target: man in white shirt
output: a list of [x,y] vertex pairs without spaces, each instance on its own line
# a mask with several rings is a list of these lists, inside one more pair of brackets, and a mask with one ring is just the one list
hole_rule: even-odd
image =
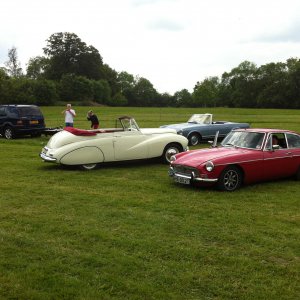
[[75,109],[74,111],[71,107],[71,104],[67,104],[67,108],[61,113],[65,115],[65,126],[68,127],[73,127],[74,119],[75,115],[76,117]]

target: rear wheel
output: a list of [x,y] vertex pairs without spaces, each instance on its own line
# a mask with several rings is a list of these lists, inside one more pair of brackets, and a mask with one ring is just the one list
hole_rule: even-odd
[[91,170],[92,170],[96,168],[97,166],[97,164],[95,163],[93,164],[84,164],[79,167],[83,170],[88,170],[86,171]]
[[12,127],[10,126],[6,126],[4,129],[3,133],[5,138],[8,139],[13,139],[14,137],[14,131]]
[[189,145],[194,146],[200,143],[201,139],[201,136],[200,135],[196,133],[192,133],[188,138],[189,141]]
[[166,146],[163,153],[162,158],[164,162],[169,164],[171,161],[171,157],[176,154],[183,151],[183,149],[181,145],[175,143],[171,143]]
[[225,169],[222,172],[217,185],[219,190],[226,191],[234,191],[240,187],[242,183],[242,172],[237,167],[233,166],[230,166]]

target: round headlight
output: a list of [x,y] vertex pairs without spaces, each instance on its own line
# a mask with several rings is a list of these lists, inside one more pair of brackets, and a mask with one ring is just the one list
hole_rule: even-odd
[[213,162],[209,161],[205,164],[205,167],[208,172],[210,172],[214,169],[214,165]]

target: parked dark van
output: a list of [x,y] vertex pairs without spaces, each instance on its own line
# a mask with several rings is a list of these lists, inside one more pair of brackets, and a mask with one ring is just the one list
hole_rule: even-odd
[[23,135],[40,136],[45,127],[44,117],[39,107],[35,105],[0,105],[0,133],[7,139],[11,139],[19,135]]

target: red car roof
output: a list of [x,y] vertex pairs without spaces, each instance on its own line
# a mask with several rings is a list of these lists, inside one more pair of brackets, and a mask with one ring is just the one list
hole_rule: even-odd
[[278,133],[288,133],[286,132],[290,133],[293,133],[298,134],[297,132],[288,130],[280,129],[263,128],[248,128],[246,129],[236,129],[236,131],[243,131],[252,132],[269,133],[275,132]]

